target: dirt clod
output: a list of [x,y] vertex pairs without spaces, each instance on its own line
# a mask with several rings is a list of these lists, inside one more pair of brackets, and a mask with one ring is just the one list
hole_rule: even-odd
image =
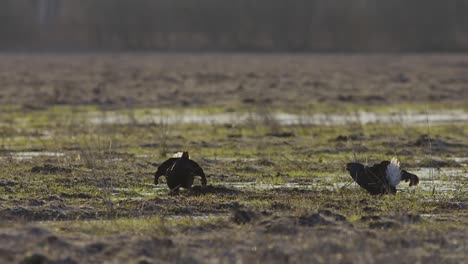
[[365,136],[361,133],[359,134],[342,135],[338,135],[335,139],[335,141],[350,141],[361,140],[365,140]]
[[198,186],[194,186],[187,192],[191,195],[195,195],[214,194],[220,194],[218,195],[227,194],[237,194],[241,193],[241,191],[236,189],[222,186],[216,186],[212,185],[202,186],[196,185]]
[[277,137],[282,138],[286,138],[293,137],[296,135],[292,132],[272,132],[270,133],[266,133],[265,136]]
[[0,180],[0,187],[9,187],[13,186],[17,184],[17,182],[13,180],[1,179]]
[[333,223],[322,216],[318,213],[314,213],[314,214],[303,216],[302,215],[299,219],[299,224],[305,226],[314,226],[319,224],[324,225],[328,225]]
[[101,242],[94,242],[96,243],[92,243],[86,246],[85,247],[85,251],[89,254],[94,254],[98,253],[102,251],[109,246],[108,245],[108,244]]
[[23,264],[44,264],[49,263],[49,259],[44,255],[39,253],[33,253],[31,254],[26,256],[21,262]]
[[245,224],[251,222],[259,218],[258,214],[252,211],[238,209],[234,209],[232,215],[231,214],[231,219],[234,223],[239,224]]
[[32,170],[29,170],[33,173],[53,174],[60,173],[71,173],[72,171],[73,170],[69,168],[65,168],[57,166],[50,164],[45,164],[42,166],[36,166],[30,169]]
[[401,226],[398,222],[394,221],[387,220],[389,221],[376,221],[369,223],[369,228],[374,229],[382,229],[397,228]]

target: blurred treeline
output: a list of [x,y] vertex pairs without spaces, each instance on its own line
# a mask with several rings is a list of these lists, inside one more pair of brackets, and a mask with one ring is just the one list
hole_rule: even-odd
[[48,49],[75,50],[169,50],[264,51],[468,51],[468,0],[0,0],[0,49],[7,50]]

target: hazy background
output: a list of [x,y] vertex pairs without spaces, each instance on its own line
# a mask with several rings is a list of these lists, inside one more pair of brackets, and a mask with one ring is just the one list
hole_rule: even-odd
[[394,51],[419,52],[468,51],[468,0],[268,0],[73,0],[0,0],[0,50],[64,50],[112,50],[233,51],[277,51],[281,52],[308,51],[360,51]]

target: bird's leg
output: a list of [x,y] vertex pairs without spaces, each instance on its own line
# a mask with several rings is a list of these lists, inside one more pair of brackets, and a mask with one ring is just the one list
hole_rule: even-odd
[[159,175],[155,174],[154,177],[154,184],[157,185],[158,185],[158,181],[160,176],[161,176],[163,175]]
[[180,185],[177,186],[169,191],[169,194],[172,195],[178,195],[179,193],[179,191]]
[[207,183],[207,180],[205,175],[203,175],[205,174],[201,175],[201,183],[203,187],[206,187]]

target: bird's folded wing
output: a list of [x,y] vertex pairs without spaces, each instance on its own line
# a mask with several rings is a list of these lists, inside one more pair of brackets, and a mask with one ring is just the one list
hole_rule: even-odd
[[201,178],[202,187],[207,185],[207,180],[204,172],[200,165],[196,162],[192,160],[190,160],[191,171],[194,175],[202,177]]
[[203,170],[200,165],[196,162],[192,160],[190,160],[190,164],[189,162],[190,168],[192,173],[198,176],[205,176],[205,174]]
[[160,165],[159,164],[158,171],[164,172],[165,173],[168,169],[172,167],[175,162],[176,161],[180,159],[178,158],[169,158],[169,159],[165,161]]
[[363,177],[364,178],[360,180],[364,183],[364,187],[362,184],[361,186],[371,193],[375,194],[379,194],[386,188],[387,184],[384,177],[373,167],[367,167],[364,172]]

